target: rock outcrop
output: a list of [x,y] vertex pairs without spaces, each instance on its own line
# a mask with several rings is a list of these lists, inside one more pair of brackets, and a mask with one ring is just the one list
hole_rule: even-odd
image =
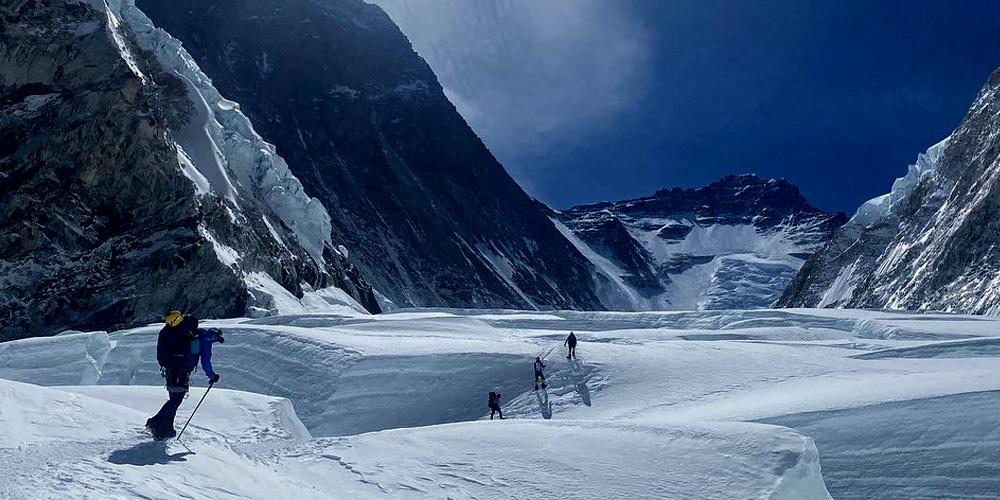
[[275,144],[309,194],[321,200],[332,215],[333,237],[348,249],[349,259],[385,298],[384,305],[417,306],[602,309],[593,289],[591,266],[511,178],[449,102],[431,69],[413,50],[405,37],[381,9],[360,0],[290,0],[279,3],[266,0],[180,0],[174,1],[140,0],[137,5],[159,26],[178,38],[225,96],[238,102],[265,139]]
[[846,225],[840,229],[826,247],[807,262],[777,304],[783,307],[854,307],[948,311],[979,314],[996,314],[1000,311],[1000,196],[1000,69],[992,74],[958,128],[947,138],[921,155],[905,176],[895,180],[890,193],[866,202]]
[[[248,125],[214,115],[225,111],[209,98],[205,81],[196,83],[197,65],[177,70],[164,63],[167,35],[141,39],[128,23],[129,3],[63,0],[11,0],[0,5],[0,293],[0,340],[53,333],[64,328],[111,328],[157,320],[167,308],[181,308],[199,316],[224,317],[266,312],[274,306],[268,291],[249,286],[246,277],[279,285],[291,294],[338,285],[377,311],[372,291],[337,252],[329,237],[290,222],[290,206],[329,220],[322,205],[293,190],[298,183],[264,147]],[[242,156],[248,150],[260,156]]]

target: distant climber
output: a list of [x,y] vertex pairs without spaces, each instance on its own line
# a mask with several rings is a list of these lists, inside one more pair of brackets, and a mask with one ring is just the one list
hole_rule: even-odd
[[174,310],[169,312],[164,319],[165,325],[159,333],[157,344],[157,361],[161,368],[161,374],[166,380],[166,387],[169,396],[167,401],[156,415],[147,420],[146,428],[156,441],[176,436],[173,424],[176,413],[189,388],[189,377],[200,361],[210,385],[217,383],[220,377],[213,369],[211,363],[213,342],[225,342],[220,328],[198,328],[198,320],[190,316],[185,317],[180,311]]
[[536,356],[534,364],[535,385],[534,390],[538,390],[539,386],[539,380],[542,388],[546,388],[547,384],[542,370],[545,366],[542,362],[540,357]]
[[489,394],[488,406],[491,410],[490,420],[493,420],[494,414],[499,414],[499,419],[504,419],[500,406],[500,400],[501,394],[491,391]]
[[577,343],[577,339],[574,333],[571,332],[564,343],[564,346],[568,346],[568,350],[567,359],[576,358],[575,350]]

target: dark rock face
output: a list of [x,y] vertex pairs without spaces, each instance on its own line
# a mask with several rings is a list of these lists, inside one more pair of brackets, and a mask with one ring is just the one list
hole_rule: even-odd
[[652,258],[648,251],[631,235],[623,222],[613,210],[611,204],[591,206],[594,211],[578,208],[560,214],[560,219],[583,241],[597,253],[610,259],[630,272],[622,277],[628,284],[645,296],[651,296],[663,292],[663,283],[650,263]]
[[310,194],[320,199],[332,215],[334,240],[343,242],[364,277],[396,304],[408,306],[602,308],[593,290],[591,266],[507,174],[448,101],[433,73],[387,16],[377,7],[358,0],[290,0],[278,3],[266,0],[140,0],[137,5],[159,26],[180,40],[224,96],[237,101],[264,138],[275,145]]
[[822,251],[814,255],[797,276],[777,305],[785,307],[859,307],[949,311],[979,314],[1000,313],[1000,291],[996,277],[1000,271],[1000,190],[1000,138],[1000,70],[996,70],[989,79],[961,124],[949,137],[920,156],[907,175],[897,180],[891,193],[867,202]]
[[726,177],[704,188],[662,190],[649,197],[612,203],[602,203],[578,206],[560,213],[559,218],[583,243],[614,266],[613,271],[634,294],[625,303],[619,302],[618,308],[744,308],[767,307],[778,297],[805,257],[828,239],[834,230],[847,219],[842,213],[831,215],[811,207],[795,186],[783,180],[764,180],[752,174]]
[[[213,195],[197,196],[190,180],[181,175],[176,146],[168,139],[191,118],[193,107],[182,82],[164,72],[153,56],[137,47],[134,34],[124,25],[111,31],[107,14],[77,1],[12,0],[0,5],[0,308],[0,341],[53,333],[65,328],[110,328],[158,320],[167,308],[178,308],[206,318],[245,315],[251,306],[268,307],[259,299],[254,301],[241,277],[244,272],[266,272],[291,291],[301,293],[301,283],[317,288],[338,284],[374,305],[371,289],[338,262],[317,264],[296,242],[288,228],[280,227],[290,248],[279,247],[261,219],[272,212],[250,194],[240,194],[235,203]],[[238,248],[247,256],[232,266],[221,262],[205,231],[229,247]],[[126,61],[112,34],[117,34],[133,61]]]
[[841,224],[847,220],[843,214],[836,214],[832,217],[810,205],[795,186],[783,179],[764,180],[753,174],[727,176],[703,188],[676,188],[660,190],[650,197],[615,203],[621,213],[634,217],[666,215],[677,218],[684,218],[703,226],[718,224],[730,225],[751,224],[760,228],[770,228],[783,223],[796,223],[819,216],[829,220],[827,224]]

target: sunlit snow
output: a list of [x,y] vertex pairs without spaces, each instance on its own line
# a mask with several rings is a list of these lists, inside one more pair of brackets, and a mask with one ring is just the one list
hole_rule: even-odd
[[[118,332],[76,333],[0,344],[0,384],[0,458],[18,465],[0,480],[0,496],[5,498],[70,497],[130,498],[187,495],[197,498],[546,498],[756,498],[797,499],[838,498],[970,497],[1000,488],[999,461],[985,450],[1000,444],[996,429],[995,404],[1000,386],[1000,321],[994,318],[843,310],[783,310],[622,313],[618,312],[417,310],[371,316],[345,307],[337,312],[203,322],[226,331],[227,342],[216,347],[213,363],[222,376],[180,443],[150,443],[140,425],[165,399],[155,359],[157,325]],[[535,355],[546,356],[547,389],[532,391],[531,363]],[[489,421],[485,395],[491,390],[501,392],[505,421]],[[562,343],[570,330],[579,336],[578,360],[566,360]],[[940,481],[898,481],[913,475],[913,470],[939,474]],[[177,418],[186,419],[203,390],[195,388]],[[856,440],[861,422],[873,422],[879,430]],[[892,450],[915,442],[904,464]],[[969,432],[952,424],[959,407]],[[946,435],[938,445],[921,436]],[[194,374],[195,385],[204,387],[204,375]]]

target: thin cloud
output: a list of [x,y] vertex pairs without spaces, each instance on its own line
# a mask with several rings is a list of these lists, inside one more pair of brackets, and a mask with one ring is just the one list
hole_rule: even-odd
[[483,140],[522,183],[531,184],[532,171],[524,159],[535,157],[558,145],[578,144],[609,126],[621,112],[636,104],[645,91],[652,48],[642,18],[631,10],[630,3],[613,0],[507,0],[483,1],[457,0],[373,0],[385,9],[436,73],[449,98]]

